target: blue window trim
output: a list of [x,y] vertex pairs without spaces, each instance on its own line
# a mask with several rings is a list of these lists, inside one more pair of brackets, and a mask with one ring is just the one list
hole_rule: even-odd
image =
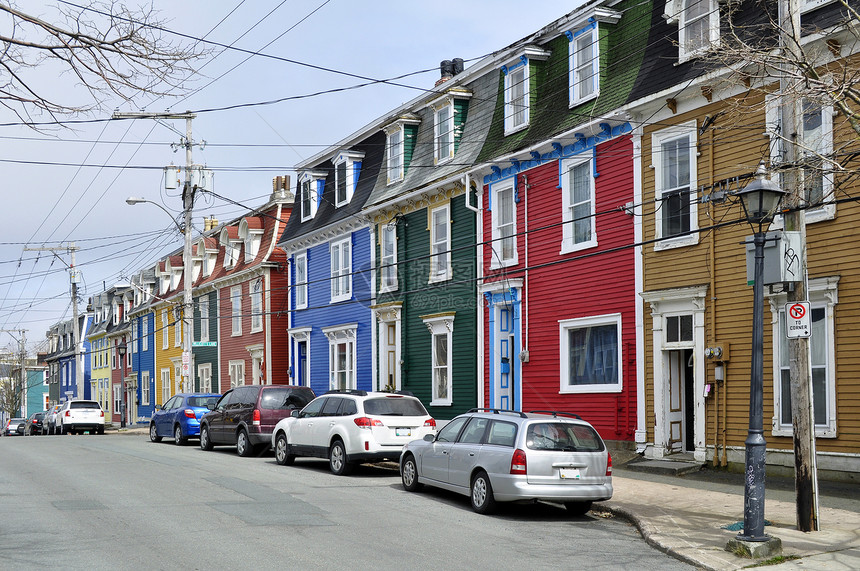
[[522,55],[517,63],[510,65],[503,65],[500,70],[506,75],[511,71],[524,66],[528,64],[528,56]]
[[573,39],[579,36],[597,28],[597,22],[594,17],[590,17],[587,21],[590,22],[582,28],[577,30],[576,32],[568,31],[565,32],[565,35],[570,43]]
[[[488,185],[504,180],[527,170],[549,162],[570,157],[593,149],[596,157],[596,148],[598,144],[632,131],[632,127],[628,121],[624,123],[613,127],[606,123],[600,123],[601,132],[588,137],[580,133],[575,134],[576,142],[565,146],[558,142],[552,142],[552,151],[542,154],[536,151],[531,151],[531,160],[508,159],[511,163],[510,167],[503,169],[495,165],[490,166],[491,174],[483,176],[483,184]],[[558,187],[561,188],[561,167],[559,164],[559,180]],[[596,160],[594,169],[596,170]]]

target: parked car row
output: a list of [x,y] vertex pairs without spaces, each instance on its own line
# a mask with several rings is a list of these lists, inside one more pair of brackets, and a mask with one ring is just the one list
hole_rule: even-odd
[[221,396],[210,394],[177,394],[156,412],[150,424],[150,439],[156,442],[171,436],[177,444],[183,444],[190,438],[199,437],[201,450],[211,450],[216,446],[235,446],[240,456],[248,456],[270,446],[279,465],[292,465],[298,456],[326,459],[333,474],[348,475],[358,463],[397,460],[404,490],[417,493],[426,485],[469,496],[473,510],[483,514],[492,513],[498,502],[551,501],[563,504],[571,514],[579,516],[591,509],[593,502],[612,498],[612,460],[605,443],[594,428],[575,414],[553,411],[522,412],[493,409],[474,409],[451,420],[437,434],[436,423],[418,398],[408,394],[334,389],[317,398],[307,386],[251,385],[233,388]]

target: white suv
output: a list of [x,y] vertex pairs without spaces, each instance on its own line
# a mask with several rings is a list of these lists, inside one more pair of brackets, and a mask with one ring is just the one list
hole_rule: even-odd
[[62,434],[68,433],[72,434],[87,431],[91,434],[104,434],[104,413],[99,402],[88,400],[73,400],[64,402],[57,412],[55,422],[57,433]]
[[436,424],[419,399],[407,394],[350,390],[338,390],[329,392],[313,400],[300,411],[294,411],[292,416],[279,421],[273,432],[272,443],[278,464],[290,465],[297,456],[327,458],[333,474],[347,475],[357,463],[399,459],[402,447],[411,440],[423,438],[427,434],[435,434]]

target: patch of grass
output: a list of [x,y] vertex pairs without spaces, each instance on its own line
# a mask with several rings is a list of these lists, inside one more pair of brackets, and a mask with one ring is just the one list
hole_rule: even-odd
[[743,568],[751,568],[767,566],[776,565],[789,561],[801,559],[798,555],[781,555],[767,559],[745,567]]

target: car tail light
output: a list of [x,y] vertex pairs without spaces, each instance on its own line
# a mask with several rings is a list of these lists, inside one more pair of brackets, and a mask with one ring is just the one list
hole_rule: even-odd
[[437,425],[435,419],[431,417],[424,422],[424,427],[429,427],[435,430]]
[[384,424],[380,420],[376,419],[372,419],[368,417],[359,417],[354,419],[355,424],[360,428],[369,429],[372,427],[384,427]]
[[607,454],[608,461],[607,465],[606,474],[604,474],[608,477],[612,476],[612,461],[611,454]]
[[527,472],[527,465],[526,456],[525,452],[521,449],[517,449],[513,454],[511,462],[510,474],[520,474],[525,475]]
[[195,413],[192,409],[188,409],[188,408],[183,411],[185,416],[188,418],[193,419],[197,418],[196,417]]
[[66,410],[64,416],[68,417],[69,415],[70,417],[70,410]]
[[104,415],[104,411],[102,411],[104,410],[100,411],[100,417],[102,417],[103,419]]
[[252,420],[252,424],[255,426],[259,426],[261,423],[261,417],[259,409],[254,409],[253,414]]

